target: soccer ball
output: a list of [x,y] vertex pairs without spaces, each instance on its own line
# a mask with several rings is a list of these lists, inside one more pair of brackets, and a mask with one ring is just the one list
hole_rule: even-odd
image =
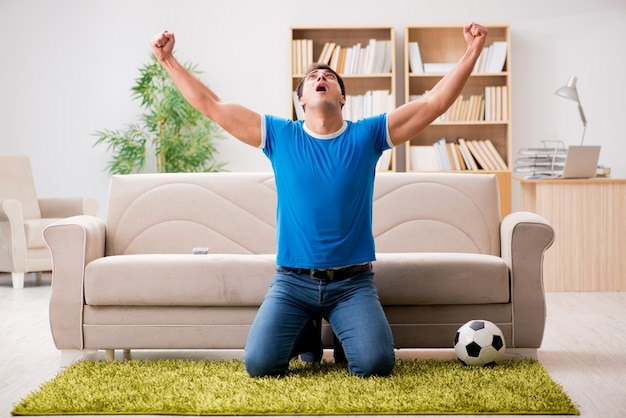
[[470,366],[488,366],[495,365],[502,357],[506,348],[505,341],[502,332],[496,325],[489,321],[483,320],[471,320],[460,327],[456,333],[454,340],[454,348],[458,359],[464,364]]

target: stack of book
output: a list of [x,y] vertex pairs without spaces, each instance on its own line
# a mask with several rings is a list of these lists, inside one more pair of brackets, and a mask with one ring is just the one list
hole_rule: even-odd
[[508,86],[485,86],[484,105],[484,121],[508,121],[509,117],[508,106],[509,101],[508,98]]
[[411,170],[416,171],[438,171],[442,170],[447,171],[475,170],[506,171],[508,167],[506,163],[495,147],[491,140],[487,139],[467,140],[463,138],[459,138],[456,142],[446,142],[446,138],[441,138],[432,145],[426,145],[410,146],[410,160]]
[[390,40],[382,40],[370,39],[366,46],[359,43],[349,47],[342,46],[333,42],[326,42],[316,60],[314,61],[312,40],[306,39],[292,40],[292,74],[304,74],[309,66],[314,62],[327,64],[338,73],[344,75],[375,74],[386,74],[391,72],[392,64],[392,45]]
[[292,74],[304,74],[309,66],[313,61],[313,41],[310,39],[293,39],[292,42]]
[[[460,95],[449,109],[443,114],[437,118],[436,122],[446,122],[501,121],[507,122],[509,118],[508,105],[508,86],[486,86],[484,89],[484,94],[471,95],[467,97]],[[427,90],[423,95],[410,95],[410,101],[416,100],[429,93]]]
[[393,101],[393,97],[388,90],[375,90],[366,92],[364,95],[347,95],[345,104],[342,111],[344,119],[355,121],[371,116],[373,116],[391,111],[395,107]]
[[[342,110],[343,118],[349,120],[356,121],[370,116],[374,116],[379,114],[388,112],[394,109],[395,105],[392,94],[387,90],[374,90],[366,92],[364,95],[346,95],[346,102]],[[297,119],[304,119],[304,110],[301,105],[297,96],[297,92],[293,90],[293,101]]]
[[481,95],[472,95],[468,98],[464,98],[461,94],[449,109],[442,115],[438,119],[439,122],[473,121],[478,121],[485,120],[485,96]]
[[[508,45],[506,41],[497,41],[484,48],[474,68],[473,72],[478,73],[498,73],[504,71],[506,61]],[[423,62],[418,42],[413,41],[408,43],[409,62],[410,73],[415,74],[446,74],[456,63],[441,63]]]

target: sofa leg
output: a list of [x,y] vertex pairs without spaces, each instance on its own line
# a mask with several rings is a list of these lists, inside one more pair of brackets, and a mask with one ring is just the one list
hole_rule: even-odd
[[12,282],[13,288],[20,289],[24,288],[24,273],[22,272],[12,272]]
[[105,352],[105,357],[106,361],[111,362],[115,360],[115,350],[113,349],[106,349]]
[[123,359],[124,361],[128,361],[131,360],[131,350],[129,349],[124,349],[123,352]]

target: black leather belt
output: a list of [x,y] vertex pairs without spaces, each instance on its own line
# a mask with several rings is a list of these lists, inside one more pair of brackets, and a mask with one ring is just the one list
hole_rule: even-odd
[[315,279],[323,281],[337,281],[346,279],[371,269],[372,268],[371,263],[367,263],[335,269],[308,269],[294,268],[282,266],[282,268],[299,275],[307,275]]

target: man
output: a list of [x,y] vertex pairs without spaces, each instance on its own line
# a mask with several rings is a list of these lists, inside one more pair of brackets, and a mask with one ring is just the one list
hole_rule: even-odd
[[382,152],[413,138],[448,108],[461,92],[484,46],[487,29],[472,22],[462,29],[468,47],[464,55],[452,70],[424,98],[403,105],[388,113],[354,122],[343,121],[341,110],[346,101],[343,80],[328,66],[314,66],[304,77],[298,89],[299,99],[305,111],[304,121],[294,121],[257,113],[240,105],[222,101],[214,92],[184,69],[172,54],[175,42],[175,34],[165,31],[152,38],[151,45],[154,53],[182,94],[192,105],[240,141],[263,150],[272,163],[277,189],[277,272],[249,333],[244,356],[246,370],[252,376],[277,375],[285,372],[292,357],[296,355],[312,319],[323,317],[329,322],[344,350],[350,372],[358,376],[387,375],[392,371],[395,360],[392,333],[378,298],[371,268],[375,255],[371,213],[375,167]]

